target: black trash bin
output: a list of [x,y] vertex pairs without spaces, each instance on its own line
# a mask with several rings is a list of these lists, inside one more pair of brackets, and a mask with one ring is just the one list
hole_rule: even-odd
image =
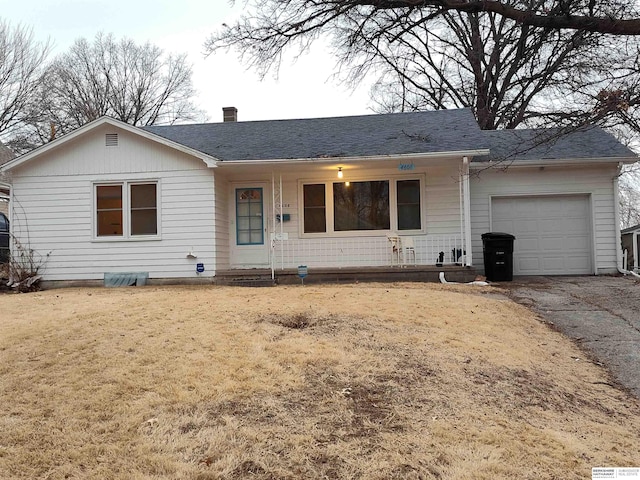
[[495,232],[482,234],[485,275],[489,281],[513,281],[513,248],[515,236],[507,233]]

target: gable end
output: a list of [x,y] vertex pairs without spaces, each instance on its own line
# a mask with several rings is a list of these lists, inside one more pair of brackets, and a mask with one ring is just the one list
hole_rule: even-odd
[[105,134],[105,146],[110,147],[117,147],[118,145],[118,134],[116,133],[109,133]]

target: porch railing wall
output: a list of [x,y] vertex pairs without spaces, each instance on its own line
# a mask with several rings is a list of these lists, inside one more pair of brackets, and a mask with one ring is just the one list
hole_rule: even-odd
[[[349,267],[368,267],[398,265],[397,259],[393,254],[391,242],[385,237],[354,237],[350,238],[329,238],[274,240],[272,252],[273,258],[273,264],[276,269],[284,269],[295,268],[301,265],[332,268]],[[464,263],[464,252],[462,252],[462,237],[458,234],[450,235],[434,235],[412,236],[415,247],[415,264],[420,265],[427,265]],[[412,254],[400,255],[400,264],[413,265],[414,259]]]

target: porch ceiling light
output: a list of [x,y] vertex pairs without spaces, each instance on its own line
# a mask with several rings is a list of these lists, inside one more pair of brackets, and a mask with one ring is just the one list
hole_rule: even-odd
[[338,173],[337,175],[339,179],[342,179],[343,177],[342,167],[338,167]]

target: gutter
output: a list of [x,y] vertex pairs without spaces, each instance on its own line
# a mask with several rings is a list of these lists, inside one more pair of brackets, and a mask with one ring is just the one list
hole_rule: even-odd
[[626,270],[623,267],[623,258],[621,242],[620,216],[619,195],[619,176],[621,172],[623,163],[621,161],[618,166],[617,175],[615,175],[613,179],[614,197],[614,215],[616,246],[616,265],[618,272],[624,275],[631,275],[640,279],[640,275],[639,275],[632,271]]
[[532,167],[559,166],[592,165],[619,163],[631,164],[638,161],[638,157],[596,157],[594,158],[587,158],[547,159],[521,160],[515,158],[496,161],[473,161],[470,165],[472,169],[495,168]]
[[218,162],[217,167],[245,165],[252,165],[256,164],[261,165],[294,164],[352,163],[366,161],[410,160],[415,160],[437,158],[459,158],[465,156],[475,156],[488,155],[489,149],[477,149],[479,150],[457,151],[451,151],[405,154],[377,155],[346,157],[337,156],[325,157],[302,158],[286,159],[271,159],[231,160],[223,160]]

